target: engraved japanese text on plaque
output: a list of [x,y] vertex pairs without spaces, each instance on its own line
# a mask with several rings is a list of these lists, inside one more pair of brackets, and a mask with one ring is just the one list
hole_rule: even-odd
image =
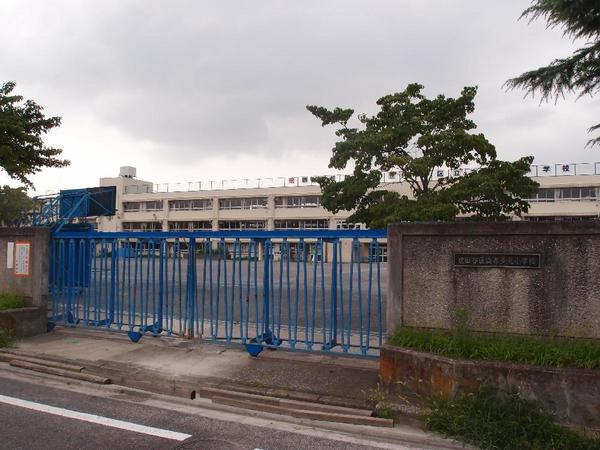
[[513,254],[479,253],[475,254],[459,253],[454,253],[454,267],[488,267],[511,268],[540,268],[540,254]]

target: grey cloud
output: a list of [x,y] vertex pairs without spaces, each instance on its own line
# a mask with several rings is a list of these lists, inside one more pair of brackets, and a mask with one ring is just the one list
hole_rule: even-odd
[[[300,151],[321,154],[331,146],[317,123],[303,108],[307,104],[350,106],[361,112],[373,112],[377,97],[404,88],[407,83],[417,81],[426,85],[428,94],[458,95],[463,85],[479,84],[480,90],[477,113],[483,133],[490,133],[508,158],[519,156],[512,139],[514,128],[530,124],[531,135],[520,134],[529,153],[560,156],[563,138],[549,149],[545,139],[553,122],[566,120],[558,108],[555,113],[503,91],[501,85],[508,78],[558,56],[572,45],[557,38],[559,32],[545,31],[542,25],[516,21],[528,0],[498,2],[389,0],[365,1],[250,1],[205,2],[184,0],[171,2],[139,1],[51,2],[14,2],[9,6],[17,20],[0,34],[0,43],[8,50],[0,68],[0,77],[38,85],[66,111],[82,111],[103,125],[115,127],[132,138],[154,142],[158,150],[151,156],[156,159],[180,160],[185,165],[216,154],[233,156],[247,151],[273,157]],[[283,119],[294,143],[284,143],[273,126]],[[577,123],[570,128],[578,137],[568,142],[584,141],[586,124]]]

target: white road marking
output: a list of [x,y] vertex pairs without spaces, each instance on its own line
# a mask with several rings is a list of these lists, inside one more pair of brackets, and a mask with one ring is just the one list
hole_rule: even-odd
[[0,403],[3,403],[37,411],[69,418],[102,425],[120,429],[178,441],[182,441],[191,437],[191,435],[183,433],[152,427],[142,425],[81,412],[69,410],[29,401],[11,397],[0,395]]

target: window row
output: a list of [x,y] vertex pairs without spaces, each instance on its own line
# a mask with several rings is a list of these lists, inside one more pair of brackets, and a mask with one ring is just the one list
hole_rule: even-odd
[[223,231],[234,230],[263,230],[267,227],[265,221],[259,220],[255,220],[239,221],[233,220],[231,221],[219,221],[219,230]]
[[247,209],[262,209],[267,208],[267,203],[268,201],[267,197],[257,197],[253,198],[235,198],[219,199],[219,209],[224,210]]
[[289,219],[285,220],[274,220],[274,228],[277,230],[300,229],[329,229],[329,221],[326,219]]
[[177,211],[182,210],[208,210],[212,209],[212,199],[187,199],[183,200],[169,200],[169,210]]
[[592,220],[599,220],[598,216],[584,215],[586,216],[524,216],[522,220],[533,222],[544,222],[553,221],[558,222],[562,221],[567,222],[574,222]]
[[163,211],[163,201],[145,201],[143,202],[123,202],[123,208],[124,212],[130,212],[151,211]]
[[313,195],[309,196],[297,196],[275,197],[275,208],[316,208],[321,206],[321,196],[317,195]]
[[[235,210],[266,209],[268,206],[268,197],[253,197],[251,198],[227,198],[219,200],[219,210]],[[275,208],[314,208],[321,207],[321,196],[317,195],[309,196],[295,196],[275,197]],[[168,200],[168,206],[170,211],[209,210],[213,208],[213,204],[212,199],[179,199],[175,200]],[[123,202],[123,212],[129,212],[163,211],[163,200],[156,200],[154,201]]]
[[[289,219],[285,220],[275,220],[274,227],[277,230],[318,229],[329,229],[329,222],[327,219]],[[266,221],[262,220],[228,220],[218,222],[218,229],[222,231],[247,230],[266,230]],[[168,221],[168,231],[208,231],[212,230],[212,221]],[[163,231],[161,221],[155,221],[153,222],[123,222],[123,231],[144,231],[148,232]]]
[[[212,221],[168,221],[168,231],[191,231],[212,230]],[[123,222],[123,231],[128,231],[157,232],[163,231],[161,222],[157,221],[155,222]]]
[[212,231],[212,221],[168,221],[168,227],[169,231]]
[[[192,200],[173,200],[169,201],[169,210],[203,210],[212,209],[212,199],[194,199]],[[138,212],[159,211],[163,210],[163,200],[157,200],[155,201],[133,202],[123,202],[123,208],[124,212]]]
[[123,231],[142,232],[158,232],[162,231],[162,222],[122,222]]
[[597,187],[570,187],[568,188],[542,188],[529,200],[532,202],[544,202],[567,201],[593,201],[597,200]]

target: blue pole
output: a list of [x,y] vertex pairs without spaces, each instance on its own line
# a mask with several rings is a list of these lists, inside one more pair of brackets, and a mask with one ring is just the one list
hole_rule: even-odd
[[196,257],[196,244],[195,239],[191,238],[189,244],[187,282],[187,292],[186,305],[187,313],[186,328],[189,338],[194,338],[194,312],[196,303],[195,299],[196,295],[196,263],[195,265]]
[[108,320],[106,326],[110,327],[114,321],[115,303],[115,278],[117,269],[116,268],[116,255],[115,240],[111,240],[111,268],[110,287],[109,300],[110,304],[109,315]]
[[[211,243],[209,238],[204,241],[203,258],[203,264],[202,287],[202,294],[201,313],[200,336],[204,336],[205,307],[206,301],[206,292],[207,274],[208,256],[210,253],[210,249]],[[210,280],[210,281],[212,285],[212,280]]]
[[331,268],[331,286],[330,309],[330,322],[329,345],[329,349],[335,345],[336,345],[337,335],[337,265],[338,261],[337,254],[338,240],[334,240],[333,243],[332,270]]
[[73,292],[74,282],[73,277],[75,269],[75,257],[74,252],[75,248],[74,239],[69,239],[68,243],[67,266],[67,309],[67,321],[70,323],[74,323],[73,311],[72,310],[73,296]]
[[270,290],[269,292],[270,278],[269,274],[270,268],[270,260],[269,256],[270,248],[270,240],[265,240],[264,243],[263,266],[263,323],[264,327],[263,332],[263,339],[268,339],[269,327],[269,300]]
[[165,239],[159,241],[159,281],[158,292],[157,321],[154,323],[156,332],[162,331],[163,327],[163,322],[164,288],[163,284],[164,278],[165,252]]

